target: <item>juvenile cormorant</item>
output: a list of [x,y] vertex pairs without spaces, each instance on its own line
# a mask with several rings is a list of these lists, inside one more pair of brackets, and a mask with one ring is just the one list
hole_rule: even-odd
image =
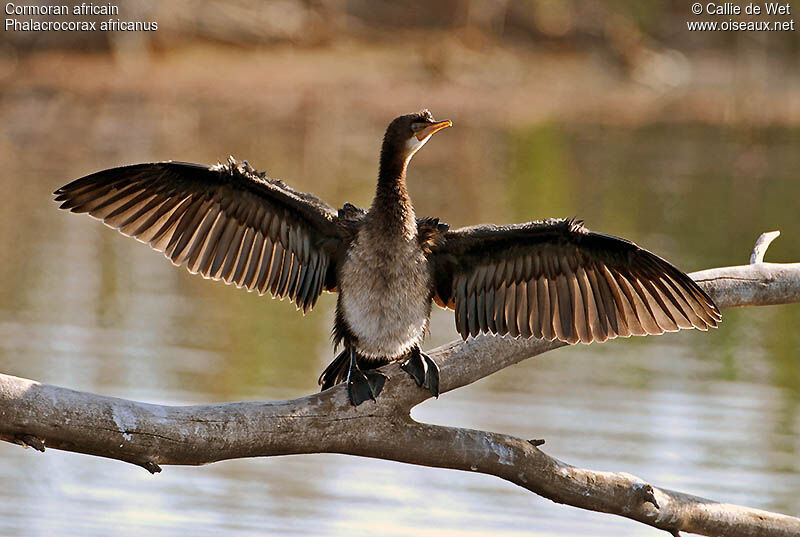
[[582,343],[690,328],[716,327],[722,316],[710,297],[686,275],[668,262],[626,240],[590,231],[578,220],[554,219],[507,226],[484,225],[451,230],[436,218],[416,218],[406,186],[406,170],[411,157],[438,131],[451,125],[450,121],[436,121],[426,109],[419,113],[401,116],[390,122],[383,141],[376,194],[368,212],[346,203],[338,212],[313,195],[297,191],[235,159],[212,166],[175,162],[146,163],[103,170],[72,182],[54,192],[63,209],[88,214],[164,253],[175,265],[186,264],[190,272],[282,298],[287,296],[305,313],[313,307],[323,290],[339,293],[332,339],[344,349],[319,377],[323,390],[345,380],[352,405],[378,396],[386,377],[374,369],[393,360],[405,360],[402,366],[419,384],[438,396],[439,367],[420,350],[433,302],[455,311],[456,328],[463,338],[486,333]]

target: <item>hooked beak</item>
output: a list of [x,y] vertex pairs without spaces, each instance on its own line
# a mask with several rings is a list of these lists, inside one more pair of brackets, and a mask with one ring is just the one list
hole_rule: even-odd
[[419,141],[421,141],[425,139],[429,136],[445,128],[453,126],[451,120],[444,120],[442,121],[434,122],[418,130],[414,134]]

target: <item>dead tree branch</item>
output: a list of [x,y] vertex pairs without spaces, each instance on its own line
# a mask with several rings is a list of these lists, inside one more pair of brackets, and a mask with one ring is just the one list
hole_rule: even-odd
[[[43,450],[48,447],[116,459],[137,464],[156,474],[166,464],[197,465],[235,458],[323,452],[365,456],[413,464],[478,472],[500,477],[554,501],[590,510],[617,514],[675,534],[682,531],[706,535],[747,536],[800,536],[800,519],[764,511],[717,502],[653,486],[630,474],[593,471],[574,467],[549,456],[536,447],[542,443],[495,433],[418,423],[410,418],[411,408],[431,396],[427,390],[420,389],[395,363],[383,369],[390,376],[377,403],[351,407],[343,384],[321,393],[289,401],[243,402],[190,406],[161,406],[86,393],[0,374],[0,439]],[[800,264],[755,263],[749,265],[705,270],[691,275],[722,308],[800,302]],[[565,343],[490,337],[480,337],[443,346],[429,353],[441,366],[442,392],[456,389],[530,357],[561,347]]]

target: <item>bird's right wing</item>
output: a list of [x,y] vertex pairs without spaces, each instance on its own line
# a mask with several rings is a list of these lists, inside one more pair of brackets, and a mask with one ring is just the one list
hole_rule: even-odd
[[103,170],[72,182],[55,191],[56,201],[62,202],[60,208],[77,213],[87,213],[124,234],[135,238],[162,252],[176,265],[186,264],[189,271],[263,293],[268,292],[281,299],[287,296],[306,312],[312,308],[323,289],[332,288],[328,275],[334,269],[335,253],[342,245],[343,237],[335,210],[312,195],[295,191],[280,181],[268,178],[245,163],[231,159],[224,165],[209,166],[175,162],[148,163]]

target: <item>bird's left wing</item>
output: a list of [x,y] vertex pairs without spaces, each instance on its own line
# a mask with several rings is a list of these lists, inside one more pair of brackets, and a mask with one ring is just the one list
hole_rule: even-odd
[[703,330],[716,326],[721,319],[719,311],[711,299],[692,279],[666,261],[626,240],[589,231],[577,220],[549,220],[511,226],[483,225],[446,232],[430,253],[435,288],[433,298],[440,306],[455,309],[456,328],[463,337],[485,333],[561,340],[569,343],[601,341],[619,336],[654,334],[694,327]]
[[60,207],[77,213],[87,213],[124,234],[135,238],[160,251],[176,265],[186,264],[191,272],[263,293],[268,292],[277,297],[289,296],[304,312],[312,308],[323,289],[333,289],[329,273],[334,270],[335,254],[342,245],[343,238],[336,211],[313,195],[295,191],[280,181],[268,178],[248,165],[230,158],[227,163],[210,166],[169,161],[132,165],[101,171],[74,181],[55,191],[56,201],[62,202]]

